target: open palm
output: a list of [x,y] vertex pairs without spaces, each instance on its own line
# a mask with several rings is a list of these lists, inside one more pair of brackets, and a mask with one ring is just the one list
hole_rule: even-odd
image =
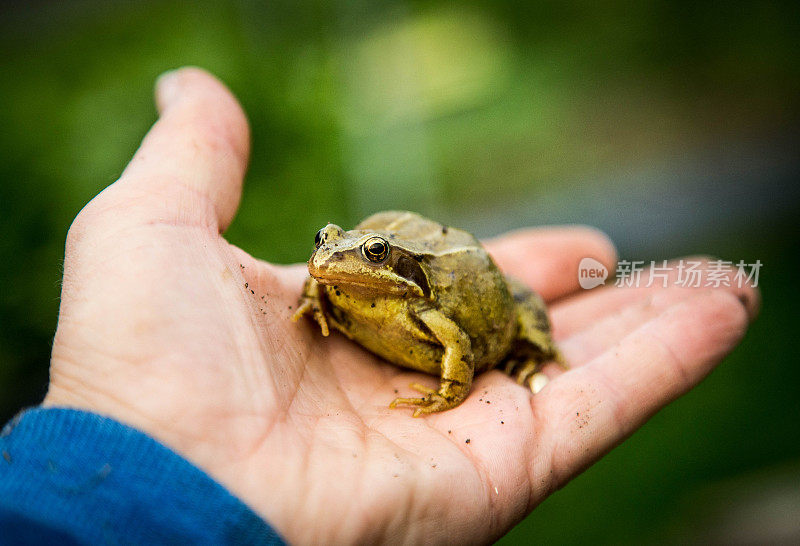
[[616,259],[612,245],[601,234],[586,228],[541,229],[515,233],[486,244],[502,269],[524,280],[550,301],[554,333],[572,370],[547,370],[554,380],[536,396],[496,370],[479,376],[468,399],[454,410],[415,419],[407,409],[388,409],[388,404],[414,381],[436,386],[437,379],[390,366],[339,335],[323,338],[311,322],[290,322],[306,272],[304,266],[276,266],[255,259],[220,237],[236,211],[248,154],[248,125],[237,103],[219,82],[198,69],[185,69],[161,79],[157,95],[161,116],[119,181],[102,192],[79,214],[68,235],[59,325],[53,349],[51,383],[44,405],[77,407],[105,414],[149,433],[211,474],[294,542],[486,542],[503,534],[553,491],[621,441],[661,407],[699,382],[741,338],[759,302],[753,289],[601,288],[577,295],[577,263],[588,255],[611,267]]

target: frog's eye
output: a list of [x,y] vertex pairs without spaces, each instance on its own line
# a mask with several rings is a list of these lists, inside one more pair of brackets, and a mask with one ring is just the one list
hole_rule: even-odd
[[322,242],[322,237],[323,229],[319,230],[316,234],[314,240],[315,248],[319,248]]
[[389,244],[383,239],[379,237],[372,237],[365,242],[362,246],[362,251],[365,257],[370,261],[374,263],[379,263],[386,259],[389,253]]

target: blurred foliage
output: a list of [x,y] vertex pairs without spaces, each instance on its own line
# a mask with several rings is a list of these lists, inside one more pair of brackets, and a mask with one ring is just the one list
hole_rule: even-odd
[[[119,175],[155,116],[151,97],[153,81],[162,71],[188,64],[203,66],[223,79],[238,96],[252,123],[253,152],[240,212],[227,237],[258,257],[281,262],[305,260],[315,230],[329,220],[348,226],[377,208],[408,208],[446,219],[458,210],[463,217],[503,209],[503,204],[560,190],[581,191],[581,182],[733,141],[769,137],[796,130],[800,117],[799,9],[791,2],[764,2],[723,6],[684,1],[548,2],[507,1],[307,2],[111,2],[81,0],[67,3],[39,2],[3,6],[0,21],[0,233],[0,416],[6,419],[22,406],[38,402],[44,394],[51,338],[56,324],[63,243],[70,221],[85,203]],[[667,248],[690,252],[699,248],[728,257],[763,260],[764,313],[729,361],[699,388],[661,413],[628,442],[543,505],[505,539],[552,543],[675,540],[685,531],[675,505],[702,485],[799,456],[797,383],[792,337],[798,303],[794,273],[797,269],[796,216],[732,234],[723,241],[699,232],[684,246],[653,240],[650,249],[655,259]]]

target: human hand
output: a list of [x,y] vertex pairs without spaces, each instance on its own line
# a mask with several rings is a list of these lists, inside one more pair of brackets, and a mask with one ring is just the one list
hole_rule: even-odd
[[616,252],[604,236],[585,228],[536,229],[514,233],[486,244],[501,268],[527,282],[549,301],[555,336],[572,370],[547,370],[553,379],[537,396],[496,370],[479,376],[468,399],[455,409],[415,420],[407,410],[390,410],[387,405],[413,382],[436,384],[435,378],[390,366],[339,335],[323,338],[311,322],[290,322],[307,271],[304,266],[277,266],[257,260],[221,237],[238,205],[249,149],[248,123],[236,101],[221,84],[199,69],[184,69],[161,79],[156,91],[160,117],[119,180],[95,197],[77,217],[68,234],[59,324],[53,346],[50,387],[43,405],[74,407],[107,415],[152,435],[200,467],[252,507],[291,542],[485,542],[501,536],[546,497],[630,434],[657,410],[699,382],[741,338],[759,303],[754,289],[602,288],[577,294],[577,263],[588,255],[613,268]]

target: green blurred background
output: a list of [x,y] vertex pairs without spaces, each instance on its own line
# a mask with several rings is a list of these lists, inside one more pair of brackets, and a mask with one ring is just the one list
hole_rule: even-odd
[[479,2],[409,1],[369,2],[109,2],[96,0],[3,5],[0,36],[0,414],[5,421],[22,406],[38,403],[45,391],[50,345],[56,322],[64,238],[72,218],[87,201],[118,176],[156,116],[151,99],[153,80],[164,70],[189,64],[205,67],[223,79],[240,99],[251,121],[253,150],[241,208],[227,238],[257,256],[282,263],[305,260],[315,231],[329,220],[349,227],[372,210],[407,207],[489,237],[510,228],[547,223],[588,223],[610,232],[623,258],[646,260],[700,252],[762,264],[763,311],[740,347],[698,388],[660,413],[623,445],[551,498],[500,542],[539,542],[544,544],[675,542],[758,543],[765,539],[800,540],[800,372],[797,365],[798,253],[800,94],[800,13],[795,2],[701,6],[691,2]]

